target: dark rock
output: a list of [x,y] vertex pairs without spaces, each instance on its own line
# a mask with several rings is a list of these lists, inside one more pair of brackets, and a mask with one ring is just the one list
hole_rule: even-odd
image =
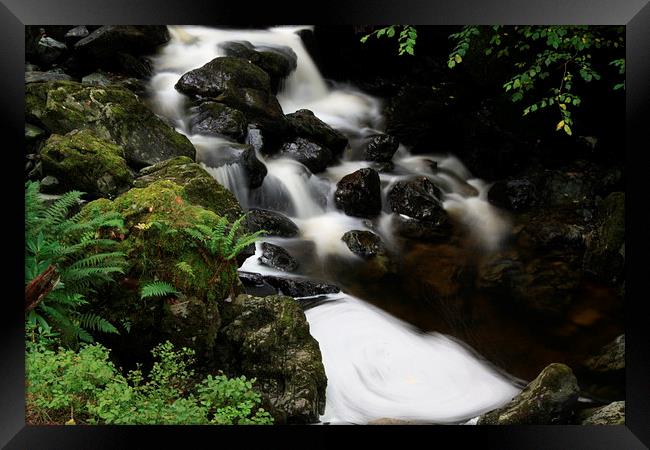
[[489,412],[479,417],[477,425],[539,425],[568,423],[573,413],[573,409],[577,403],[578,396],[580,391],[575,376],[569,367],[563,364],[554,363],[548,366],[509,403],[503,407]]
[[255,377],[259,388],[269,406],[276,423],[313,423],[318,421],[319,415],[324,413],[327,380],[318,343],[309,333],[309,325],[302,310],[295,300],[289,297],[278,296],[256,297],[241,294],[231,303],[226,303],[222,309],[223,323],[216,342],[215,355],[223,360],[220,366],[225,367],[233,374]]
[[39,140],[47,135],[46,131],[38,127],[29,123],[25,123],[25,140],[29,142]]
[[493,204],[499,207],[510,210],[517,211],[523,210],[534,205],[537,199],[535,184],[525,179],[512,179],[497,182],[490,188],[488,195],[488,200]]
[[69,45],[73,45],[81,39],[87,37],[90,33],[87,27],[83,25],[72,28],[64,35],[65,42]]
[[345,233],[341,238],[346,244],[349,249],[355,254],[365,259],[372,258],[377,256],[386,254],[386,249],[380,237],[374,233],[368,231],[356,230],[352,230]]
[[250,123],[255,124],[264,134],[269,149],[277,147],[286,138],[287,126],[287,122],[277,98],[272,93],[256,89],[246,88],[232,88],[226,90],[214,100],[227,105],[244,113]]
[[66,74],[61,71],[55,70],[45,72],[35,71],[25,72],[25,83],[43,82],[50,81],[57,81],[61,80],[66,81],[72,80],[72,77]]
[[271,47],[266,46],[262,47],[256,47],[247,41],[231,41],[220,44],[228,56],[236,57],[245,59],[258,66],[268,74],[270,78],[270,82],[273,93],[277,93],[281,85],[282,80],[286,78],[297,66],[297,56],[290,47],[283,46]]
[[447,238],[451,231],[451,223],[448,216],[441,203],[442,192],[426,177],[418,177],[412,180],[396,182],[388,194],[388,200],[391,210],[400,215],[396,220],[398,234],[411,239],[421,239],[429,241],[436,241]]
[[263,242],[261,244],[262,254],[259,258],[260,263],[262,264],[282,271],[291,272],[295,271],[298,267],[298,262],[283,248],[273,244]]
[[82,83],[85,84],[104,86],[111,84],[111,81],[107,75],[103,73],[99,72],[95,72],[81,78]]
[[217,97],[228,90],[237,89],[249,89],[270,93],[270,83],[268,74],[257,66],[242,58],[226,57],[218,57],[201,67],[186,73],[180,78],[176,85],[176,89],[189,96],[212,97]]
[[553,171],[547,174],[544,190],[544,201],[548,206],[592,207],[595,200],[593,180],[581,171],[570,171]]
[[365,168],[356,171],[342,178],[337,184],[337,188],[335,194],[335,201],[337,208],[341,209],[348,215],[358,217],[371,218],[377,215],[381,212],[381,198],[380,181],[378,173],[374,170],[369,168]]
[[191,119],[189,124],[191,133],[196,134],[223,136],[228,136],[240,142],[242,142],[246,134],[247,126],[247,121],[245,116],[242,112],[219,103],[211,102],[205,102],[198,106],[194,111],[195,115]]
[[161,25],[147,25],[143,26],[121,25],[105,25],[95,30],[84,38],[78,41],[75,45],[75,49],[85,56],[96,58],[98,61],[102,58],[112,58],[115,52],[119,52],[134,55],[138,55],[151,54],[160,46],[169,41],[170,37],[167,26]]
[[623,371],[625,368],[625,336],[624,334],[617,337],[615,340],[604,347],[595,355],[587,360],[584,364],[587,368],[595,372],[604,373],[613,373],[619,371]]
[[577,417],[579,425],[625,425],[625,401],[617,401],[601,407],[586,409],[578,413]]
[[291,131],[295,136],[304,138],[329,149],[334,155],[340,155],[346,147],[348,143],[347,139],[344,135],[316,117],[311,110],[301,109],[286,116]]
[[66,81],[34,83],[26,84],[25,93],[26,119],[45,128],[51,133],[64,134],[76,129],[89,129],[99,136],[123,147],[127,161],[136,168],[154,164],[176,156],[184,156],[195,157],[195,149],[187,137],[177,132],[147,108],[134,93],[124,87],[114,86],[92,86]]
[[524,226],[523,230],[523,234],[529,237],[532,243],[539,248],[568,251],[577,251],[583,249],[585,244],[585,240],[588,230],[587,226],[573,214],[566,214],[560,210],[550,210],[542,209],[531,215]]
[[281,294],[299,298],[330,294],[340,292],[340,290],[337,286],[326,283],[304,279],[292,278],[286,278],[268,275],[263,277],[266,282],[277,290]]
[[206,153],[201,156],[201,162],[210,167],[215,168],[227,165],[235,164],[241,166],[245,173],[249,187],[253,189],[262,185],[264,178],[267,174],[267,168],[257,157],[252,147],[244,144],[230,143],[224,143],[219,147],[218,152]]
[[55,177],[49,175],[45,177],[40,181],[39,190],[40,192],[46,194],[57,194],[62,192],[62,188],[61,188],[59,180]]
[[622,278],[625,262],[625,194],[621,192],[613,192],[600,203],[597,213],[597,227],[587,238],[587,246],[584,258],[584,268],[587,273],[606,282],[615,283]]
[[297,138],[292,142],[286,143],[282,146],[278,155],[282,157],[293,159],[303,164],[313,173],[318,173],[324,171],[332,160],[332,155],[329,149],[312,142],[303,138]]
[[263,296],[274,295],[278,293],[277,289],[264,280],[263,276],[258,273],[239,271],[238,274],[239,278],[243,285],[246,293],[250,295]]
[[399,142],[394,137],[384,134],[373,136],[368,140],[364,155],[364,159],[371,161],[382,162],[389,162],[399,147]]
[[38,61],[44,65],[48,66],[60,60],[67,52],[67,46],[63,43],[56,40],[50,37],[42,37],[38,42],[36,54],[37,52]]
[[255,152],[266,152],[262,130],[254,125],[249,125],[247,131],[245,141],[246,144],[252,146]]
[[248,229],[252,232],[261,230],[265,230],[268,236],[289,237],[296,237],[299,233],[299,229],[296,224],[282,214],[273,211],[256,208],[252,208],[248,213],[246,218]]

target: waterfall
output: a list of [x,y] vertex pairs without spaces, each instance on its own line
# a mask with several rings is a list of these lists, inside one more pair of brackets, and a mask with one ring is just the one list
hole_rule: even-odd
[[[358,159],[365,138],[383,129],[382,101],[346,84],[328,86],[295,31],[306,27],[276,27],[265,30],[222,30],[198,26],[170,27],[171,41],[153,58],[154,72],[150,85],[153,110],[171,121],[197,148],[197,159],[215,179],[232,191],[244,208],[256,206],[280,211],[294,220],[300,230],[299,239],[313,242],[318,258],[329,256],[355,257],[340,239],[347,230],[369,230],[368,221],[347,216],[334,206],[333,197],[337,182],[346,175],[363,167],[374,167],[376,163]],[[459,343],[443,335],[419,333],[407,324],[357,298],[342,293],[306,311],[312,334],[319,343],[328,380],[325,421],[359,423],[382,417],[422,420],[440,423],[460,423],[505,403],[519,391],[510,381]],[[303,165],[294,160],[258,155],[269,171],[261,187],[252,190],[247,187],[246,177],[238,164],[223,163],[233,156],[225,150],[228,139],[189,134],[187,125],[189,116],[187,99],[173,88],[184,73],[202,66],[223,53],[219,44],[229,41],[249,41],[255,46],[289,46],[297,56],[297,68],[285,81],[277,97],[285,115],[301,109],[309,109],[320,119],[347,136],[350,144],[338,165],[330,167],[322,174],[313,174]],[[469,230],[472,236],[487,250],[497,248],[510,229],[507,219],[486,200],[488,183],[474,178],[460,160],[452,155],[437,154],[433,141],[430,154],[413,156],[403,144],[393,157],[394,170],[380,173],[383,202],[386,206],[386,193],[393,183],[416,175],[430,178],[442,191],[443,207]],[[391,222],[396,217],[385,209],[371,228],[390,246],[393,242]],[[258,263],[258,252],[244,263],[245,270],[263,273],[274,272]],[[432,162],[437,164],[437,171],[431,170]]]

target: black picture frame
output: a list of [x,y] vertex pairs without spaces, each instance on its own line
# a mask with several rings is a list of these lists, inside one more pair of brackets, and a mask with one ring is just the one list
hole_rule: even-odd
[[[195,447],[195,439],[202,438],[211,445],[249,448],[253,441],[270,448],[293,446],[318,447],[350,442],[352,436],[385,444],[436,445],[442,437],[450,440],[454,446],[471,445],[476,448],[569,449],[641,449],[650,446],[650,365],[648,361],[650,342],[641,277],[648,267],[645,257],[648,249],[645,231],[649,229],[644,198],[645,166],[637,162],[649,148],[647,137],[650,96],[650,0],[573,0],[569,1],[545,0],[524,3],[513,0],[474,0],[437,2],[421,0],[391,1],[387,0],[300,2],[289,1],[259,3],[212,0],[165,0],[1,0],[0,86],[5,164],[2,168],[4,223],[4,292],[2,306],[0,392],[0,443],[10,449],[61,448],[132,448],[180,445]],[[24,116],[24,25],[84,24],[192,24],[215,25],[316,23],[321,24],[381,24],[396,23],[453,25],[470,24],[569,24],[626,25],[626,136],[620,140],[626,144],[627,245],[626,256],[628,267],[625,305],[627,389],[625,426],[575,426],[429,427],[201,427],[103,427],[26,426],[24,411],[24,320],[21,297],[23,226],[23,189],[22,152]]]

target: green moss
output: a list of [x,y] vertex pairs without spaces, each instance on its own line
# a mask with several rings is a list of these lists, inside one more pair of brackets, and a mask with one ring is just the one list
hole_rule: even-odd
[[53,82],[31,83],[26,86],[26,116],[28,120],[43,124],[50,133],[64,134],[76,129],[90,129],[98,136],[124,147],[126,159],[137,168],[152,164],[180,155],[195,157],[195,149],[186,137],[178,133],[149,110],[134,93],[123,87],[115,85],[105,86],[96,86],[67,81],[55,81]]
[[45,174],[56,176],[63,188],[67,190],[80,190],[94,195],[105,196],[113,196],[129,188],[132,183],[132,176],[123,157],[123,148],[119,146],[98,138],[90,130],[72,131],[64,136],[52,135],[46,142],[41,152],[41,158]]
[[135,181],[135,187],[144,187],[156,181],[163,180],[170,180],[183,187],[183,196],[190,202],[210,210],[219,215],[228,217],[231,222],[235,220],[244,213],[237,200],[232,193],[219,183],[206,171],[199,165],[187,157],[177,157],[141,170],[142,176]]

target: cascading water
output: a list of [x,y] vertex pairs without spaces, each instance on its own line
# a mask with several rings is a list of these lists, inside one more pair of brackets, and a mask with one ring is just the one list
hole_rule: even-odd
[[[154,59],[155,74],[151,81],[152,105],[156,112],[170,120],[197,147],[197,158],[217,180],[235,194],[244,208],[256,206],[277,210],[290,217],[300,229],[299,241],[312,241],[317,258],[324,260],[328,255],[356,259],[340,238],[346,231],[374,229],[390,248],[394,243],[391,225],[395,215],[386,210],[369,225],[368,221],[347,216],[335,207],[333,197],[337,182],[345,175],[365,167],[375,167],[376,163],[359,160],[359,149],[366,138],[382,130],[381,101],[348,86],[329,88],[295,32],[302,27],[277,27],[266,30],[221,30],[204,27],[170,27],[172,39]],[[357,298],[341,293],[306,311],[312,334],[319,342],[328,379],[326,409],[322,421],[350,423],[364,423],[382,417],[387,417],[443,423],[460,423],[503,404],[519,391],[513,383],[456,341],[436,333],[420,334],[407,324]],[[257,156],[266,166],[268,172],[261,187],[249,190],[245,177],[237,164],[221,164],[230,157],[224,149],[230,144],[225,138],[193,135],[188,131],[189,115],[187,98],[173,88],[183,74],[223,55],[219,44],[228,41],[249,41],[255,46],[289,46],[297,56],[297,68],[285,81],[277,98],[285,114],[308,108],[320,119],[347,136],[350,144],[337,166],[330,167],[322,174],[315,175],[295,160]],[[443,192],[443,207],[469,230],[471,235],[487,250],[496,248],[509,231],[509,223],[486,200],[488,184],[473,177],[455,156],[430,154],[414,156],[401,144],[393,158],[394,170],[380,173],[384,206],[389,187],[397,181],[418,175],[430,178]],[[258,263],[259,244],[257,254],[246,261],[241,269],[261,273],[279,273]],[[431,164],[436,162],[438,171],[431,171]]]

